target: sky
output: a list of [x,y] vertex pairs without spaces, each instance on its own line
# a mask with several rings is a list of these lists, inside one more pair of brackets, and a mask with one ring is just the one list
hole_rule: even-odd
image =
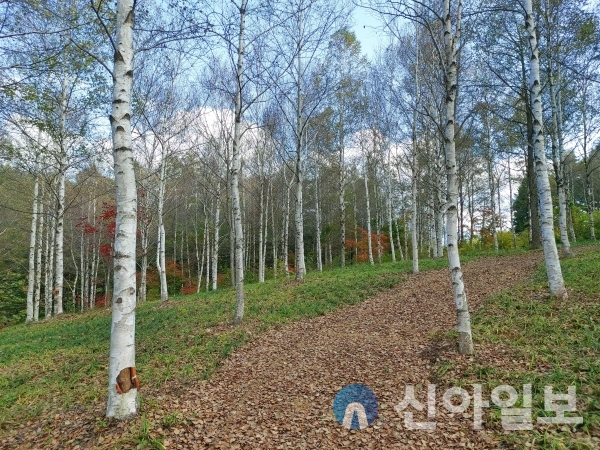
[[[352,28],[361,44],[362,52],[370,59],[372,59],[378,48],[386,44],[388,39],[387,35],[382,28],[382,23],[375,13],[364,8],[356,7],[352,17]],[[600,7],[600,0],[589,0],[588,9],[592,10]]]
[[362,8],[356,8],[353,14],[352,22],[353,24],[352,28],[361,44],[362,53],[370,59],[372,59],[378,48],[384,44],[387,41],[387,37],[385,33],[382,29],[381,21],[371,12]]

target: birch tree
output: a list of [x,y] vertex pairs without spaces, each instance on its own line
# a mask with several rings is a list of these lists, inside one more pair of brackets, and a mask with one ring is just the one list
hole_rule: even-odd
[[117,0],[116,27],[114,45],[114,59],[113,78],[114,84],[112,110],[110,117],[113,140],[113,145],[116,203],[117,208],[114,257],[114,299],[112,310],[110,346],[108,403],[106,416],[121,420],[136,416],[138,407],[137,392],[139,382],[136,376],[135,359],[136,263],[135,259],[136,245],[137,202],[132,150],[131,115],[131,103],[133,74],[134,0]]
[[31,226],[30,235],[28,280],[27,299],[27,309],[26,322],[34,321],[35,308],[34,303],[34,299],[36,284],[36,244],[38,240],[37,232],[38,216],[39,190],[39,174],[38,176],[39,165],[36,157],[36,164],[34,178],[33,201]]
[[[443,123],[441,127],[444,145],[447,184],[446,207],[446,236],[448,259],[454,297],[457,313],[458,347],[460,354],[473,354],[473,348],[470,317],[459,254],[458,243],[458,188],[455,133],[456,123],[456,102],[458,86],[458,71],[457,60],[461,42],[463,5],[462,0],[443,0],[439,11],[427,2],[414,0],[410,2],[401,2],[390,5],[376,1],[370,2],[371,8],[377,11],[388,21],[393,21],[398,17],[406,18],[420,25],[429,35],[433,43],[443,76]],[[438,39],[441,30],[442,40]]]
[[320,78],[316,75],[322,68],[322,60],[325,48],[329,41],[329,37],[343,24],[349,12],[345,6],[322,0],[289,0],[278,6],[277,15],[282,19],[278,45],[284,50],[283,55],[287,69],[287,78],[278,84],[277,91],[282,100],[280,108],[293,135],[294,143],[294,175],[295,207],[294,221],[295,229],[295,279],[302,280],[306,272],[304,240],[304,223],[303,200],[304,168],[307,150],[306,141],[306,132],[311,119],[315,116],[331,86],[324,77],[321,83],[309,83],[309,79]]
[[539,53],[536,27],[533,14],[532,0],[523,0],[523,7],[525,14],[526,27],[529,40],[530,60],[529,65],[530,75],[529,84],[531,104],[531,109],[533,114],[534,152],[536,176],[539,199],[541,232],[548,279],[551,295],[561,299],[567,299],[567,293],[564,283],[554,233],[552,200],[548,175],[544,144],[541,89],[539,62]]
[[233,237],[234,279],[236,294],[236,304],[233,323],[237,325],[243,320],[245,298],[244,291],[244,272],[245,266],[244,251],[247,243],[244,235],[243,220],[243,191],[240,189],[243,151],[243,136],[250,128],[244,117],[258,100],[264,96],[270,86],[279,79],[281,69],[276,61],[281,56],[276,52],[270,51],[270,37],[279,20],[272,12],[272,4],[249,4],[248,0],[231,3],[231,10],[217,13],[224,18],[214,30],[214,34],[226,47],[231,69],[231,78],[223,85],[220,81],[218,87],[227,91],[233,100],[233,136],[231,146],[231,161],[228,176]]

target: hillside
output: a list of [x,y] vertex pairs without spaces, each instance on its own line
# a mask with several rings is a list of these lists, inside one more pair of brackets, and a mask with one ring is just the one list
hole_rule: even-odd
[[[93,448],[206,448],[274,448],[281,445],[285,448],[381,448],[396,444],[426,448],[443,438],[447,449],[465,442],[472,448],[484,448],[501,438],[505,445],[519,447],[529,441],[536,448],[595,448],[599,443],[600,346],[599,328],[600,252],[596,247],[579,248],[576,258],[564,261],[565,280],[571,288],[568,306],[549,300],[539,265],[543,257],[539,252],[484,258],[477,254],[466,258],[465,279],[474,317],[475,358],[459,357],[454,349],[453,328],[455,317],[447,272],[445,260],[422,260],[423,273],[408,276],[410,261],[357,266],[309,274],[304,282],[277,280],[248,285],[247,320],[240,328],[232,329],[233,290],[175,298],[164,305],[151,301],[139,307],[137,318],[137,367],[141,382],[141,418],[127,424],[104,420],[109,326],[109,311],[99,310],[83,316],[70,316],[44,323],[14,326],[0,331],[0,417],[2,444],[8,448]],[[473,432],[470,419],[454,419],[438,410],[438,432],[407,432],[393,406],[402,400],[404,384],[430,382],[445,386],[481,383],[489,399],[489,389],[499,384],[534,383],[534,405],[543,405],[543,385],[577,385],[577,404],[585,422],[575,433],[537,428],[533,431],[501,435],[498,408],[484,412],[484,433]],[[375,426],[364,431],[347,431],[334,420],[330,405],[337,390],[352,381],[370,386],[378,396],[380,411]]]

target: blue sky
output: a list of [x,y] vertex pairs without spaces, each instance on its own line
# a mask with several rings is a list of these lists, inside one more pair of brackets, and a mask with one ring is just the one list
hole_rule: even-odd
[[379,46],[386,42],[387,38],[381,27],[381,22],[373,13],[362,8],[356,8],[353,15],[352,29],[360,42],[363,53],[370,58],[372,58]]

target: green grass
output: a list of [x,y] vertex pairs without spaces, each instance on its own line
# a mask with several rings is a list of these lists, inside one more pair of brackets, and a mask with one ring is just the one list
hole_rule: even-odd
[[[570,298],[564,302],[549,297],[544,264],[528,283],[508,290],[487,300],[484,307],[473,316],[473,335],[476,343],[493,348],[508,348],[512,354],[503,364],[491,364],[478,358],[464,372],[444,377],[447,361],[440,361],[435,369],[445,382],[481,383],[488,394],[496,385],[509,384],[521,391],[523,384],[531,383],[533,388],[533,410],[534,430],[502,434],[503,441],[514,448],[565,449],[595,449],[600,445],[600,251],[597,247],[579,249],[575,257],[562,261],[564,279],[570,290]],[[568,386],[576,385],[578,414],[583,417],[584,422],[574,430],[564,427],[536,425],[537,416],[553,415],[544,411],[544,389],[545,385],[553,385],[555,393],[566,393]],[[493,408],[491,419],[496,430],[500,430],[500,411]]]
[[[166,308],[158,302],[148,302],[138,307],[136,318],[137,370],[143,385],[156,387],[173,378],[190,383],[207,378],[224,358],[258,332],[302,318],[321,315],[347,304],[353,304],[400,282],[411,268],[411,261],[400,261],[395,263],[387,262],[373,266],[364,264],[329,270],[322,273],[310,272],[303,283],[282,278],[246,285],[245,326],[230,328],[234,309],[234,291],[229,287],[197,295],[173,297]],[[34,418],[46,412],[74,406],[85,407],[105,401],[110,327],[110,316],[107,310],[96,310],[83,315],[74,314],[35,324],[10,326],[0,330],[0,427],[5,428]],[[445,259],[420,261],[423,270],[446,266]],[[474,253],[466,259],[482,256]]]
[[[136,308],[136,365],[142,385],[140,395],[147,408],[152,408],[152,399],[144,397],[144,386],[155,388],[172,379],[188,384],[209,378],[224,358],[259,332],[296,320],[321,315],[345,305],[353,304],[401,282],[413,266],[410,260],[371,265],[363,264],[317,272],[309,272],[302,283],[283,277],[246,285],[246,306],[243,326],[235,328],[229,326],[233,318],[235,296],[232,287],[225,286],[216,291],[187,296],[174,296],[167,305],[149,301]],[[83,314],[66,314],[60,318],[38,323],[10,326],[0,330],[0,433],[10,427],[64,408],[77,407],[86,410],[103,403],[106,398],[110,325],[110,313],[106,310],[96,310]],[[420,270],[438,269],[447,266],[447,258],[435,259],[421,259]],[[490,255],[487,251],[469,251],[462,254],[462,261],[467,261]]]

